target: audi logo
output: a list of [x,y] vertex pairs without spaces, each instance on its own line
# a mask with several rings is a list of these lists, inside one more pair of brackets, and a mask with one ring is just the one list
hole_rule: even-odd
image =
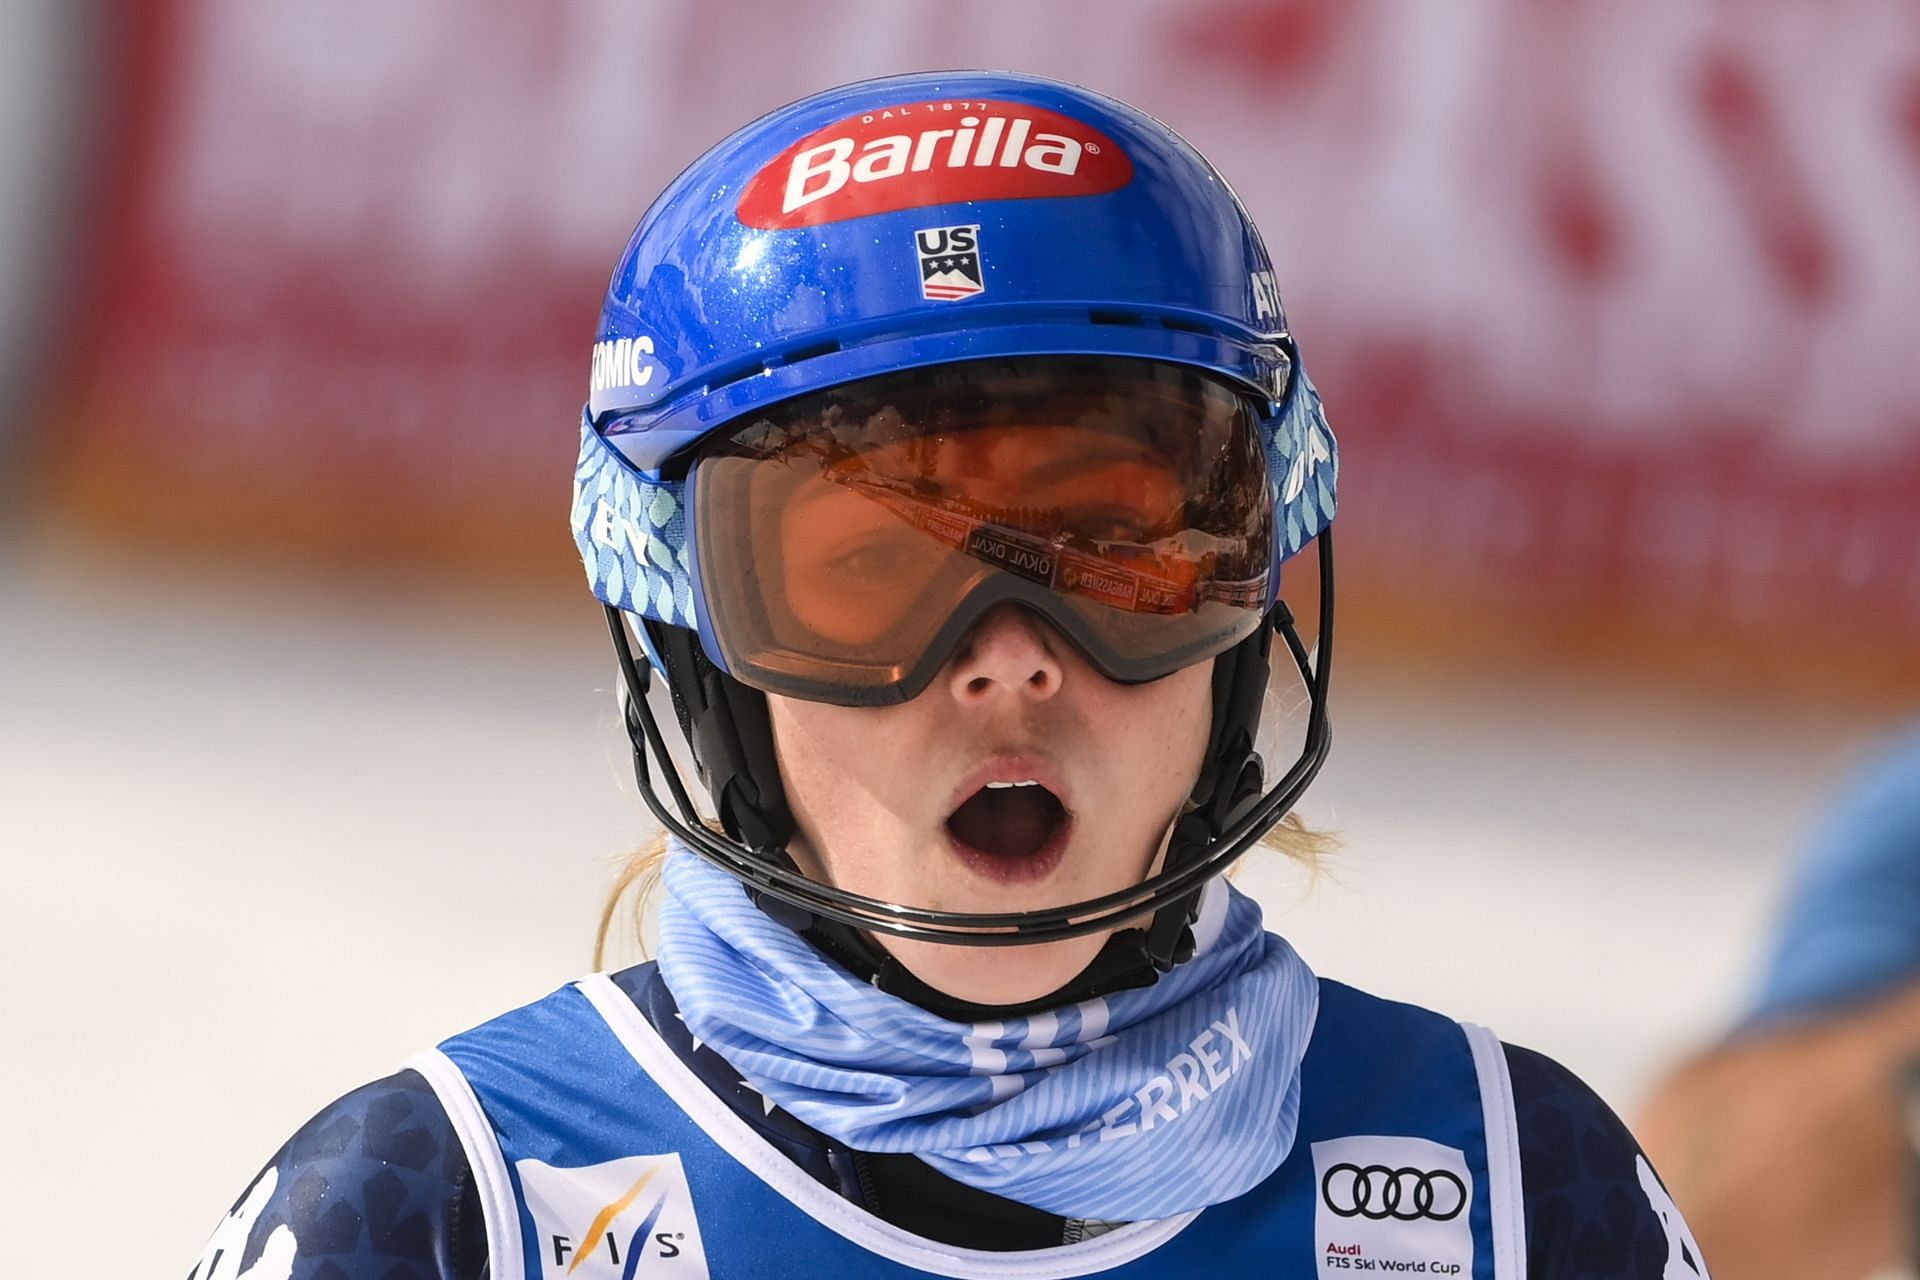
[[1358,1166],[1349,1162],[1331,1166],[1320,1183],[1324,1204],[1338,1216],[1409,1221],[1424,1219],[1447,1221],[1457,1216],[1467,1205],[1467,1189],[1461,1178],[1447,1170],[1425,1171],[1410,1167],[1392,1168],[1381,1165]]

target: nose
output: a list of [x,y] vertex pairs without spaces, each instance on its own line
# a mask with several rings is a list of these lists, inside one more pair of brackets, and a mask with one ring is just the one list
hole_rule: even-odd
[[956,653],[948,678],[952,695],[961,705],[980,704],[1000,696],[1035,702],[1051,698],[1061,687],[1065,669],[1057,648],[1063,642],[1039,616],[1015,604],[1005,603],[995,606],[976,623]]

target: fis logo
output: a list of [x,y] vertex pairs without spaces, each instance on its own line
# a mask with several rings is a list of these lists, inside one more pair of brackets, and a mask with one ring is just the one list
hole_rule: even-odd
[[543,1280],[624,1280],[655,1275],[687,1280],[705,1280],[709,1272],[682,1164],[676,1154],[631,1157],[579,1168],[559,1168],[531,1158],[516,1163],[523,1194],[537,1231],[535,1245],[541,1257]]
[[922,294],[928,300],[958,300],[984,292],[984,281],[978,246],[978,224],[924,229],[914,233],[920,266]]

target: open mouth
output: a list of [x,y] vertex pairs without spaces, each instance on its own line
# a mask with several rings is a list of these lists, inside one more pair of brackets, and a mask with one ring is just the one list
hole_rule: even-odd
[[1053,791],[1036,779],[992,781],[981,785],[956,808],[944,824],[951,842],[964,860],[975,869],[1004,882],[1041,879],[1058,864],[1065,850],[1073,821],[1071,813]]

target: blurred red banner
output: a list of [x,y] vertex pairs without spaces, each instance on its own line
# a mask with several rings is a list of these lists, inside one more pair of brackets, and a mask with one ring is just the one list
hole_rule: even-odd
[[1535,640],[1658,633],[1799,659],[1836,641],[1920,685],[1920,474],[1920,11],[1901,4],[1767,0],[1742,6],[1500,0],[1440,6],[1368,2],[980,4],[966,10],[864,3],[624,5],[608,0],[467,5],[173,0],[129,10],[123,129],[103,159],[92,317],[55,486],[71,508],[116,528],[332,550],[381,562],[455,555],[483,565],[564,564],[566,493],[597,303],[623,239],[652,195],[707,144],[776,103],[844,79],[937,65],[1006,65],[1081,80],[1143,106],[1185,133],[1233,179],[1267,234],[1291,317],[1343,441],[1342,544],[1360,600],[1409,616],[1468,620]]

